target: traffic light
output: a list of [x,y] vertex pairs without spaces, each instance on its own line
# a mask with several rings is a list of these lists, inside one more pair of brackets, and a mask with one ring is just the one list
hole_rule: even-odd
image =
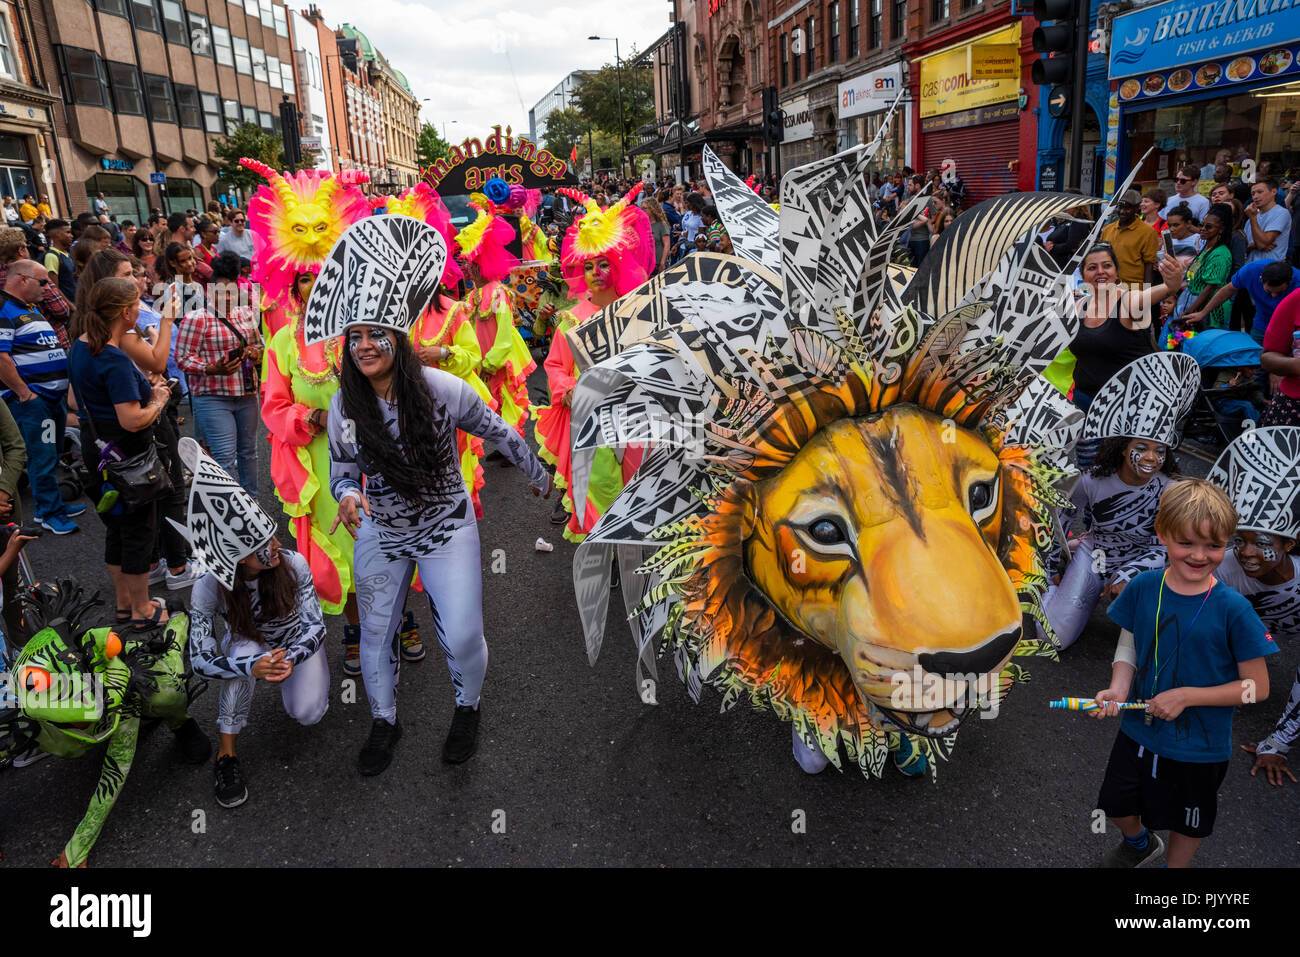
[[762,95],[763,136],[765,145],[772,146],[783,142],[784,136],[784,121],[782,113],[778,105],[778,92],[776,87],[772,86],[763,88]]
[[[1033,50],[1037,53],[1048,54],[1048,58],[1041,58],[1032,63],[1031,76],[1034,83],[1040,85],[1067,85],[1073,83],[1077,42],[1076,28],[1081,0],[1033,0],[1033,15],[1041,24],[1033,31],[1032,40]],[[1053,21],[1048,25],[1040,25],[1047,21]]]

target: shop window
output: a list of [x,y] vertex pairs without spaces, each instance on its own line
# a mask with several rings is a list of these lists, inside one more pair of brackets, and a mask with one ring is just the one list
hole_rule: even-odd
[[838,2],[832,2],[828,8],[828,27],[827,60],[828,64],[833,64],[837,62],[839,57],[840,37],[840,11]]
[[128,15],[126,5],[126,0],[95,0],[95,7],[99,12],[121,17],[126,18]]
[[236,36],[232,38],[234,50],[235,65],[237,72],[252,76],[250,49],[247,39]]
[[242,118],[244,123],[259,127],[258,113],[255,108],[246,106],[242,108]]
[[278,57],[268,55],[267,60],[268,81],[270,86],[274,89],[279,90],[282,88],[282,81],[281,64]]
[[143,94],[138,70],[134,64],[109,61],[107,65],[115,113],[127,115],[145,115]]
[[213,57],[213,46],[207,17],[196,13],[188,12],[190,32],[190,48],[195,55],[209,58]]
[[950,19],[950,0],[932,0],[931,15],[931,20],[935,22]]
[[176,123],[176,115],[171,80],[165,76],[144,74],[144,85],[150,119],[154,122],[161,123]]
[[231,34],[227,28],[216,26],[212,26],[212,33],[215,58],[218,64],[230,67],[234,67],[234,55]]
[[261,48],[253,47],[251,50],[251,62],[253,79],[267,83],[268,79],[266,55]]
[[9,31],[8,5],[0,3],[0,76],[11,79],[18,79],[12,41]]
[[273,9],[275,31],[279,36],[287,38],[288,34],[287,18],[285,8],[277,3]]
[[31,164],[30,156],[25,137],[9,134],[0,134],[0,162],[23,164]]
[[107,77],[102,59],[92,51],[71,47],[55,47],[59,55],[65,101],[75,104],[108,108],[109,104]]
[[222,104],[225,123],[225,131],[226,135],[233,135],[241,122],[240,104],[234,100],[223,100]]
[[187,212],[192,209],[202,209],[203,205],[201,188],[196,181],[186,178],[175,178],[169,177],[166,184],[165,195],[166,213]]
[[177,114],[180,125],[185,128],[198,129],[203,129],[203,117],[197,88],[193,86],[177,84],[175,88]]
[[155,0],[132,0],[131,6],[132,20],[136,29],[157,33],[161,32],[161,26]]
[[179,3],[174,0],[161,0],[160,6],[165,36],[169,42],[188,46],[189,38],[184,13]]
[[118,220],[129,219],[140,224],[147,221],[150,207],[145,185],[140,179],[126,174],[100,173],[87,180],[85,185],[88,197],[103,193],[109,206],[110,214],[116,216]]
[[220,101],[219,97],[215,94],[207,93],[200,93],[204,128],[208,133],[220,135],[224,133],[224,127]]
[[39,191],[36,185],[31,166],[22,167],[12,166],[0,166],[0,187],[7,196],[22,197],[28,194],[36,195]]
[[810,16],[805,21],[805,57],[806,75],[811,76],[815,69],[815,50],[816,46],[815,33],[815,18]]
[[882,14],[883,0],[869,0],[870,6],[869,47],[876,50],[881,46],[883,38],[883,19]]
[[894,0],[892,21],[891,28],[891,39],[898,40],[903,38],[907,15],[907,0]]

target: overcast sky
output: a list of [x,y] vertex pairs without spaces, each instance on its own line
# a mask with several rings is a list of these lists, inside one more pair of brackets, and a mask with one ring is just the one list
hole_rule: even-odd
[[513,0],[316,0],[328,24],[334,28],[346,22],[363,31],[394,67],[406,75],[417,97],[432,99],[422,105],[422,119],[447,125],[447,139],[457,142],[469,135],[483,136],[494,123],[528,133],[528,110],[573,70],[595,68],[614,61],[614,42],[588,41],[590,34],[619,39],[619,53],[626,58],[633,45],[643,50],[668,29],[671,6],[666,0],[557,0],[554,4]]

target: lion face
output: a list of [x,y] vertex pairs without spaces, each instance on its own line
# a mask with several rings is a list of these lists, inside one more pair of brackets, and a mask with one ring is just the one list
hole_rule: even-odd
[[804,635],[839,655],[861,699],[883,710],[902,726],[929,735],[945,733],[975,701],[968,685],[987,693],[1011,656],[1021,634],[1021,605],[997,552],[1002,523],[1002,476],[998,457],[981,436],[909,405],[878,414],[842,419],[820,430],[778,474],[751,485],[743,511],[745,570],[778,612]]

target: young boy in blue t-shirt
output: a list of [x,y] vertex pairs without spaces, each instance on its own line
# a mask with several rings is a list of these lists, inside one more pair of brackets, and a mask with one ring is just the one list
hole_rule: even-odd
[[1212,833],[1217,807],[1217,792],[1228,768],[1233,710],[1239,704],[1264,700],[1270,691],[1265,656],[1278,650],[1248,600],[1214,578],[1238,519],[1230,500],[1218,487],[1197,478],[1171,484],[1161,497],[1154,528],[1168,555],[1167,567],[1139,573],[1109,607],[1109,615],[1123,629],[1113,664],[1110,686],[1096,695],[1096,701],[1111,703],[1093,713],[1099,718],[1119,714],[1116,702],[1145,700],[1147,711],[1125,710],[1097,801],[1125,838],[1102,862],[1105,867],[1136,867],[1157,861],[1166,844],[1149,830],[1170,830],[1166,865],[1186,868],[1203,838]]

